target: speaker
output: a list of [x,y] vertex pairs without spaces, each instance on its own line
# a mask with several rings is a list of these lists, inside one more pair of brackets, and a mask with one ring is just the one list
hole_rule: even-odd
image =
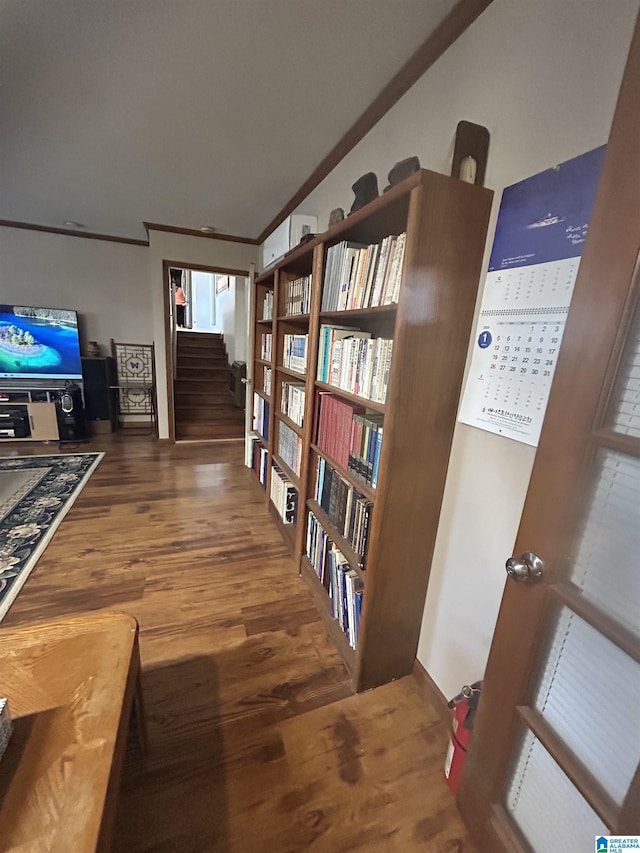
[[112,433],[117,427],[114,394],[110,386],[117,385],[117,379],[114,359],[110,357],[102,358],[82,358],[82,368],[84,388],[85,413],[87,421],[110,421]]
[[76,384],[69,384],[59,393],[55,403],[59,437],[60,441],[68,441],[73,442],[85,440],[87,435],[85,416],[80,386]]

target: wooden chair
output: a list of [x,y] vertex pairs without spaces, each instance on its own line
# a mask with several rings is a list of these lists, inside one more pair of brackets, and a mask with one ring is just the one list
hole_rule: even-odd
[[144,416],[150,419],[150,434],[157,434],[157,418],[154,344],[142,344],[117,342],[111,339],[111,351],[116,367],[117,383],[110,387],[115,397],[118,427],[123,427],[123,416]]

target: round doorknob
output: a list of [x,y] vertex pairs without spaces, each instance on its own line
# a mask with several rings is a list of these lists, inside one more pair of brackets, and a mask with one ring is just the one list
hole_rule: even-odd
[[544,564],[540,557],[532,552],[526,552],[518,557],[514,556],[510,557],[506,562],[506,571],[510,578],[518,582],[535,582],[541,579],[544,572]]

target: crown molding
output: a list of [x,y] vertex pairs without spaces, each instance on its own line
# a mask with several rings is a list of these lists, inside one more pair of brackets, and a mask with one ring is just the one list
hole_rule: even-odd
[[148,247],[150,241],[106,234],[77,230],[66,229],[30,223],[20,222],[9,220],[0,220],[0,227],[4,227],[42,232],[87,239],[91,239],[133,245]]
[[259,245],[258,239],[251,238],[243,236],[227,234],[215,232],[203,232],[197,229],[186,228],[144,221],[143,224],[148,234],[151,230],[205,238],[254,245]]

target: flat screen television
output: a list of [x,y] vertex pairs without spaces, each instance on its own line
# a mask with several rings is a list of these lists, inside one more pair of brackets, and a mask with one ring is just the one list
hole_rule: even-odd
[[0,380],[80,380],[82,376],[77,313],[72,310],[30,307],[0,304]]

